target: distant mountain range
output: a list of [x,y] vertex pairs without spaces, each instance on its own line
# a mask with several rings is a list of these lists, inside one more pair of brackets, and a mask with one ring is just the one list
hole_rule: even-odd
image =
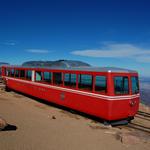
[[4,62],[0,62],[0,66],[5,65],[9,65],[9,63]]
[[140,80],[140,86],[141,100],[142,102],[150,106],[150,77],[141,77]]
[[38,67],[36,66],[43,67],[78,67],[85,66],[83,67],[87,66],[91,66],[90,65],[86,63],[81,61],[71,60],[59,60],[55,61],[28,61],[23,63],[22,66],[28,66],[32,67],[30,66],[34,67]]

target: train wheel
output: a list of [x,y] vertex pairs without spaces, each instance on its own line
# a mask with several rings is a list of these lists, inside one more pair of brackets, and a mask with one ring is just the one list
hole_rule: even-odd
[[107,126],[111,125],[110,122],[105,120],[104,123],[105,126]]
[[6,92],[10,92],[12,90],[10,88],[6,86],[5,89]]

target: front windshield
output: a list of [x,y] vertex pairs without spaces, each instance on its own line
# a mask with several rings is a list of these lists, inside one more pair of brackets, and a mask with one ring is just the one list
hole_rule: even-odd
[[132,87],[132,94],[136,94],[139,93],[139,86],[138,77],[131,77]]

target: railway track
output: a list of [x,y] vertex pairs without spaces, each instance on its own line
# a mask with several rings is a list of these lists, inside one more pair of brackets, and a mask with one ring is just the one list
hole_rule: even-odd
[[149,118],[150,120],[150,113],[142,112],[143,111],[138,111],[137,115]]
[[119,126],[116,128],[122,129],[126,129],[130,131],[134,130],[138,132],[142,132],[143,133],[148,134],[148,135],[150,139],[150,113],[147,113],[142,111],[138,111],[138,112],[135,117],[135,118],[132,122],[125,126]]

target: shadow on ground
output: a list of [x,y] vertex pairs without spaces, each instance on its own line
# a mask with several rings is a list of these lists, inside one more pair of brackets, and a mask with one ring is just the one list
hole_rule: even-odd
[[13,131],[17,130],[17,126],[9,124],[5,127],[5,128],[0,131]]

